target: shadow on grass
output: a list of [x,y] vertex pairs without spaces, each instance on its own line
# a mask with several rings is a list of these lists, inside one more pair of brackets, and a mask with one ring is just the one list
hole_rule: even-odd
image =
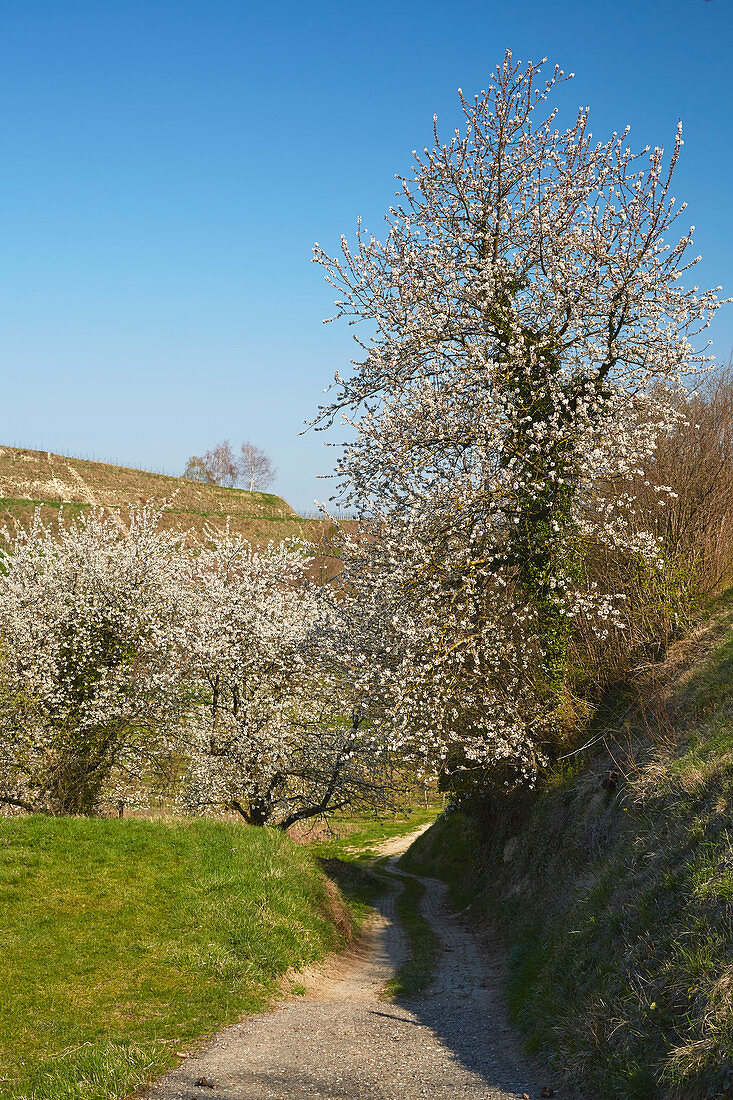
[[356,905],[358,916],[360,907],[373,906],[378,898],[384,895],[390,888],[389,882],[381,875],[376,872],[367,864],[349,860],[343,860],[336,857],[317,857],[317,861],[326,876],[336,884],[343,895],[352,905]]

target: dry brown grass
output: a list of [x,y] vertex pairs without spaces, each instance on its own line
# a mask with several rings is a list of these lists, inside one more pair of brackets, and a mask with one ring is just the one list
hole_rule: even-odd
[[301,518],[286,501],[276,495],[223,487],[127,467],[26,449],[3,447],[0,451],[0,526],[27,525],[39,507],[42,520],[53,528],[61,515],[71,517],[96,505],[107,511],[119,511],[123,528],[129,520],[129,505],[138,505],[150,500],[160,503],[171,501],[161,524],[165,529],[191,533],[192,539],[201,540],[205,527],[223,530],[228,523],[231,530],[260,545],[293,537],[313,543],[317,549],[312,574],[319,580],[329,579],[339,568],[323,541],[333,527],[328,520]]

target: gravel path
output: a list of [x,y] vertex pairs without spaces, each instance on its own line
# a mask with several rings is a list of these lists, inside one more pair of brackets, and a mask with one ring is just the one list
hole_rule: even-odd
[[[394,917],[394,895],[384,899],[362,942],[326,964],[297,978],[307,989],[306,995],[285,1000],[266,1013],[250,1017],[218,1034],[206,1048],[166,1075],[140,1095],[150,1100],[200,1100],[211,1096],[227,1100],[450,1100],[517,1100],[545,1095],[564,1096],[561,1090],[549,1092],[550,1078],[538,1079],[537,1072],[520,1057],[504,1017],[501,996],[501,964],[480,947],[462,921],[449,910],[444,885],[426,878],[423,912],[443,940],[443,949],[436,980],[425,995],[398,1003],[381,998],[381,990],[405,957],[405,939]],[[383,854],[395,855],[407,848],[417,833],[385,844]]]

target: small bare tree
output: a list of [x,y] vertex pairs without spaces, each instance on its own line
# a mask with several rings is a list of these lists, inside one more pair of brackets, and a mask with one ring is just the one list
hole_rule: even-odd
[[189,479],[227,487],[241,486],[250,491],[263,491],[272,484],[277,472],[270,458],[262,448],[247,439],[241,444],[239,457],[236,458],[230,442],[226,439],[200,456],[190,456],[183,476]]
[[237,482],[239,474],[238,467],[231,444],[228,440],[224,440],[211,449],[205,452],[203,456],[191,456],[183,476],[192,480],[228,487],[233,487]]
[[193,456],[189,458],[183,477],[190,480],[199,481],[205,483],[211,483],[211,479],[204,456]]
[[262,448],[247,439],[241,445],[238,466],[239,479],[242,486],[250,491],[260,491],[268,488],[273,482],[277,472],[270,458]]

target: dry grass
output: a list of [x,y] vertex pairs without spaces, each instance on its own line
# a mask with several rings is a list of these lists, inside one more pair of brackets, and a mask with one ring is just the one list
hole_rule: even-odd
[[175,507],[182,513],[270,519],[298,518],[292,508],[281,498],[271,494],[232,489],[122,466],[58,455],[49,452],[5,447],[0,450],[0,492],[7,498],[47,501],[56,505],[62,501],[79,504],[97,503],[107,508],[124,508],[131,503],[142,503],[148,499],[165,500],[177,493]]
[[130,507],[151,500],[157,502],[172,501],[163,518],[163,528],[190,533],[193,539],[200,540],[206,527],[223,530],[227,523],[232,531],[259,545],[292,537],[309,542],[317,548],[312,572],[315,579],[326,580],[339,570],[323,540],[333,529],[328,520],[300,518],[285,500],[273,494],[228,488],[117,465],[18,448],[2,447],[0,451],[0,526],[27,525],[38,508],[43,520],[53,528],[61,515],[72,517],[96,505],[107,511],[119,510],[122,526],[126,524]]

